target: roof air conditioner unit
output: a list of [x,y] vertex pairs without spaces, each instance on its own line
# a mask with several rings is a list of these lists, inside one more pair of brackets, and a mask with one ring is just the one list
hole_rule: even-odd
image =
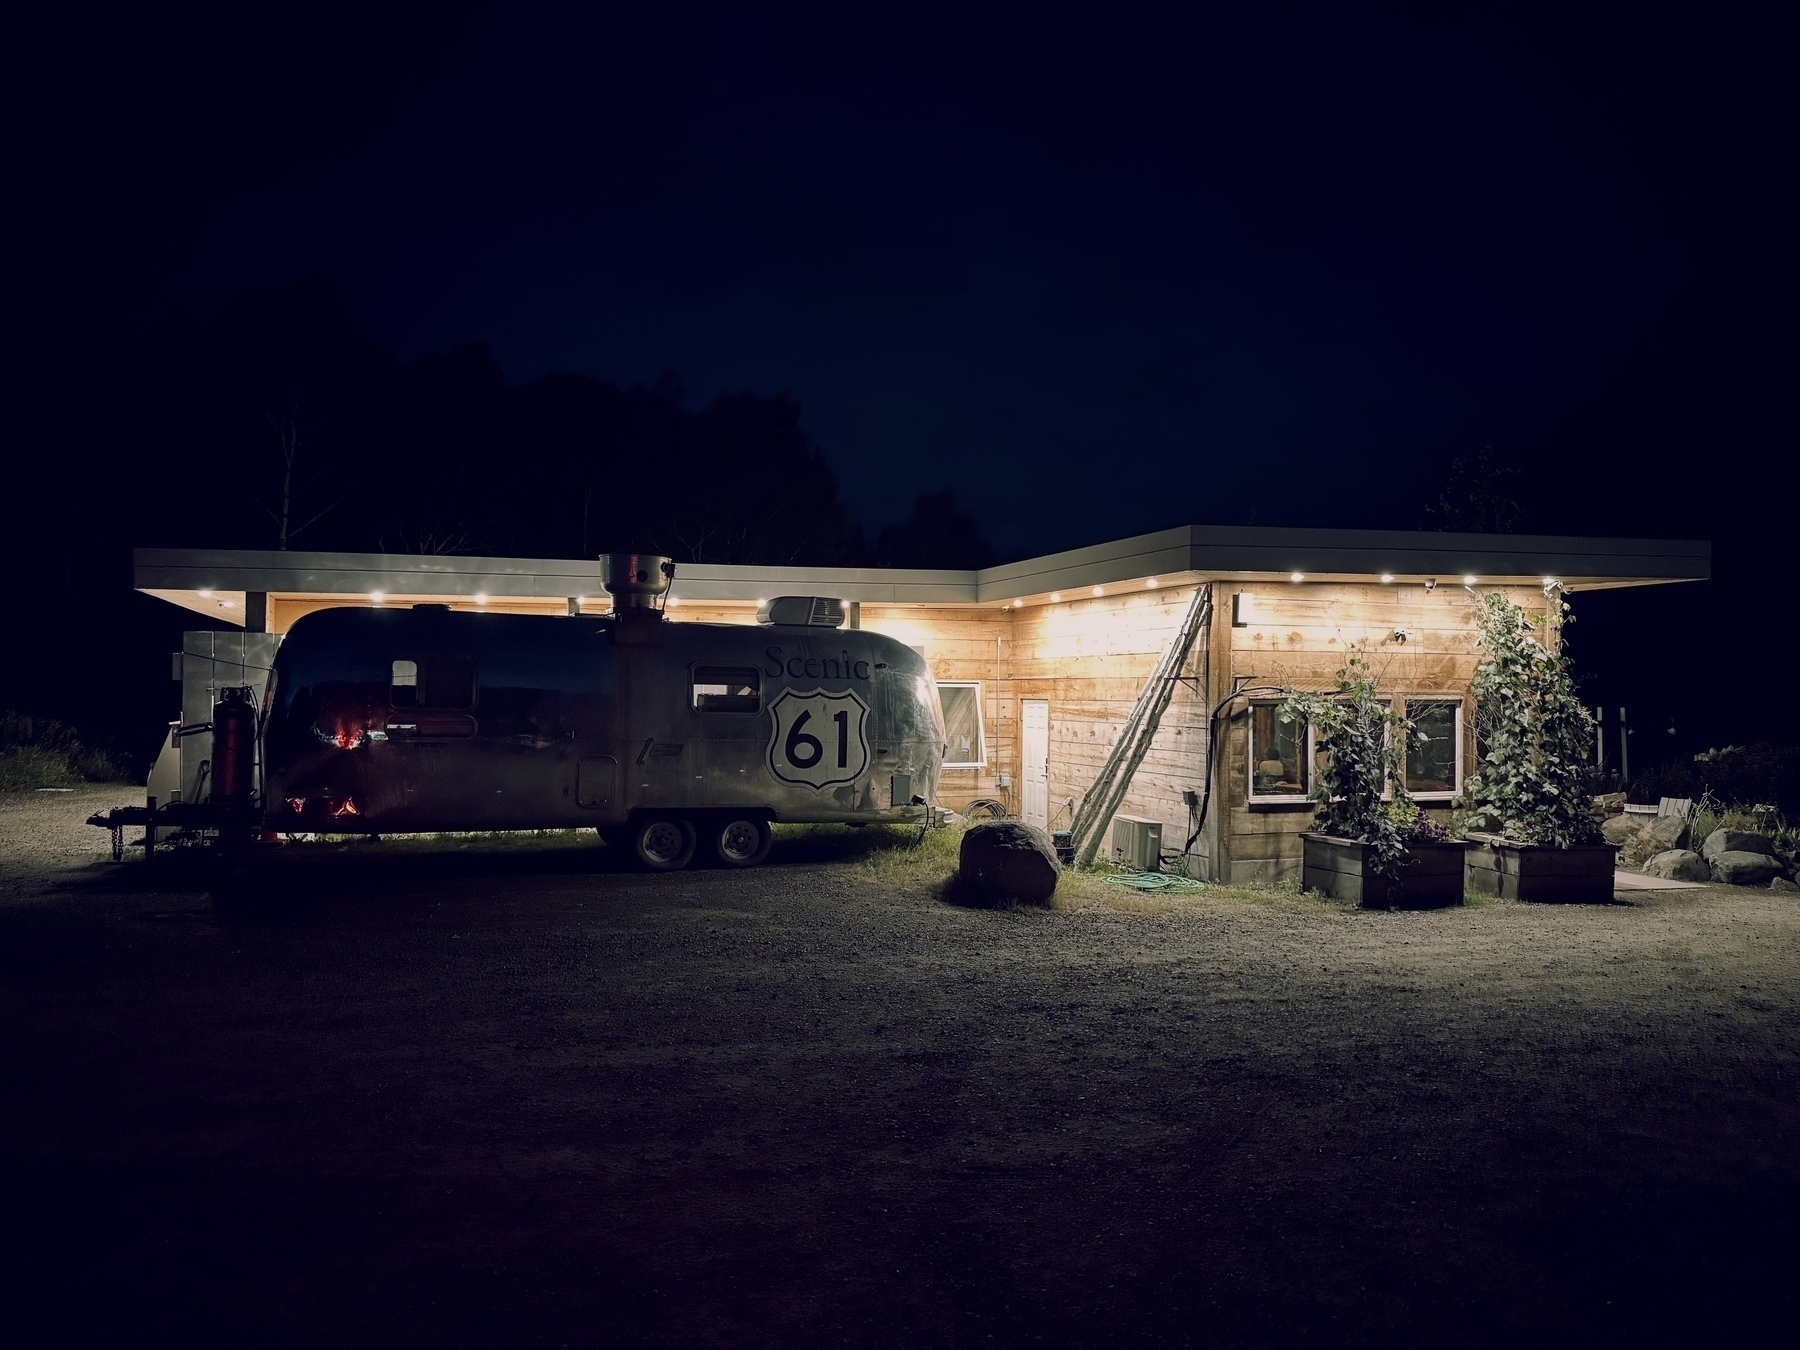
[[764,625],[803,626],[842,628],[844,621],[844,601],[836,598],[805,596],[781,596],[765,602],[758,609],[757,622]]

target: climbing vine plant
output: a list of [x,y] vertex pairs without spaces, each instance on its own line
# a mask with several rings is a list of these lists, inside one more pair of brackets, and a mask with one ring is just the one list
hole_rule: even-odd
[[1320,692],[1286,689],[1277,714],[1283,721],[1310,724],[1318,746],[1329,756],[1316,770],[1310,797],[1319,804],[1316,826],[1322,833],[1372,846],[1372,870],[1383,876],[1396,876],[1407,851],[1400,825],[1381,797],[1387,789],[1397,803],[1409,800],[1401,777],[1401,754],[1408,723],[1377,692],[1373,675],[1366,662],[1354,654],[1336,674],[1331,690]]
[[[1587,767],[1593,751],[1593,723],[1577,696],[1567,657],[1549,649],[1544,616],[1532,617],[1501,594],[1491,593],[1481,597],[1477,614],[1478,640],[1483,654],[1470,689],[1480,713],[1486,741],[1478,771],[1465,785],[1465,794],[1473,805],[1499,819],[1504,837],[1530,845],[1565,847],[1598,841],[1600,833],[1587,801]],[[1558,595],[1559,616],[1564,624],[1572,621],[1567,605]]]

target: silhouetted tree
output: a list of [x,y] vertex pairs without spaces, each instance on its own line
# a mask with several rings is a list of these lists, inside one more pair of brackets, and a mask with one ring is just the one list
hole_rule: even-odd
[[909,517],[901,523],[884,527],[878,538],[874,556],[877,566],[915,568],[979,569],[993,564],[994,552],[971,514],[957,507],[952,491],[920,494]]
[[1430,529],[1484,533],[1511,533],[1517,528],[1520,505],[1508,489],[1508,482],[1517,477],[1517,470],[1497,464],[1493,448],[1489,445],[1452,459],[1447,480],[1435,503],[1427,505],[1426,512]]

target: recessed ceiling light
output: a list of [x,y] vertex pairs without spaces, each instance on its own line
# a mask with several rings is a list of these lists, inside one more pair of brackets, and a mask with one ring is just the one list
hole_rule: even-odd
[[198,591],[199,598],[205,598],[209,599],[213,597],[213,591],[209,588],[203,588]]
[[234,608],[234,602],[227,600],[225,601],[221,601],[220,603],[223,608]]
[[1297,571],[1290,574],[1290,581],[1297,583],[1304,581],[1304,574]]
[[1477,584],[1477,578],[1472,575],[1465,575],[1462,579],[1462,584],[1466,587],[1471,587]]
[[1155,576],[1147,579],[1146,584],[1146,588],[1153,589],[1157,588],[1158,582]]
[[373,591],[369,593],[369,599],[376,604],[380,604],[384,602],[386,597],[385,592],[381,591]]
[[1061,599],[1060,593],[1052,592],[1049,598],[1052,603],[1060,603]]
[[486,592],[477,592],[473,598],[475,603],[479,605],[485,605],[489,598]]
[[1379,578],[1382,583],[1391,583],[1395,580],[1393,574],[1389,573],[1382,573]]
[[1096,596],[1100,596],[1104,594],[1104,590],[1102,586],[1097,585],[1092,588],[1092,594]]
[[669,607],[675,607],[679,602],[679,598],[672,595],[667,597],[666,604]]

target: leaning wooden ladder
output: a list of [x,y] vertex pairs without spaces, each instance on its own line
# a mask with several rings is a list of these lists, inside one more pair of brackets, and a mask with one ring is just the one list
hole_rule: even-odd
[[1212,584],[1198,586],[1178,632],[1171,640],[1141,692],[1127,722],[1075,816],[1071,831],[1071,842],[1078,865],[1091,865],[1106,829],[1118,809],[1135,774],[1147,754],[1199,632],[1209,630],[1212,613]]

